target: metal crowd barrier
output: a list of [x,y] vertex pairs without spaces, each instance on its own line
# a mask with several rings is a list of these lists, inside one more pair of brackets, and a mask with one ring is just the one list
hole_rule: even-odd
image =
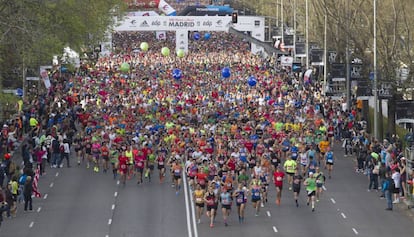
[[406,181],[407,189],[406,189],[408,193],[405,194],[407,203],[409,209],[414,207],[414,183],[412,182],[414,177],[414,145],[410,147],[406,148],[405,152],[406,164]]

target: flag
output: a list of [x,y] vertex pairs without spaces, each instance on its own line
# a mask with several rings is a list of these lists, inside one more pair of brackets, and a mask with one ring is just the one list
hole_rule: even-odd
[[281,66],[285,66],[292,67],[293,61],[293,57],[287,56],[281,56],[280,58]]
[[40,168],[37,168],[35,172],[35,174],[34,179],[32,184],[33,192],[34,196],[38,198],[42,197],[41,196],[41,194],[38,190],[38,182],[40,174]]

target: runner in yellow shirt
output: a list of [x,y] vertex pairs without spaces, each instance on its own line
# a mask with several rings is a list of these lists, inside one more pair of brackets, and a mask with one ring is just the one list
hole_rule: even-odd
[[297,167],[297,164],[295,160],[292,160],[290,156],[288,156],[286,161],[284,163],[284,169],[287,174],[288,178],[289,190],[293,189],[292,188],[292,186],[293,176]]
[[318,162],[319,166],[321,165],[321,161],[323,161],[326,153],[327,152],[330,145],[329,140],[329,139],[327,136],[325,139],[320,141],[319,144],[319,148],[320,152],[318,158]]

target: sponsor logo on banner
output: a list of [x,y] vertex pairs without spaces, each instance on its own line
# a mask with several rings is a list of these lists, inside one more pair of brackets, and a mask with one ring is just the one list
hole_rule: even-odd
[[190,27],[194,27],[195,25],[194,21],[190,20],[188,21],[177,19],[171,19],[168,25],[168,26],[173,27],[178,27],[183,28]]
[[152,24],[150,25],[155,26],[160,26],[161,24],[161,22],[157,20],[150,23]]
[[218,20],[216,23],[217,26],[222,26],[223,24],[222,20]]
[[287,66],[292,67],[293,61],[293,57],[287,56],[281,56],[280,58],[281,66]]
[[130,20],[130,24],[134,26],[135,24],[136,26],[137,22],[136,20],[132,20],[131,22]]
[[146,20],[142,22],[140,26],[143,27],[149,27],[149,25],[147,21]]
[[210,21],[204,21],[202,25],[205,26],[209,26],[209,27],[213,25],[214,24]]

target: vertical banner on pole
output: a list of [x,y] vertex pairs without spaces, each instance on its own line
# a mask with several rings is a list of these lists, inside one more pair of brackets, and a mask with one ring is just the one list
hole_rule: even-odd
[[180,49],[184,50],[187,54],[188,50],[188,31],[186,30],[177,30],[176,33],[176,51]]

